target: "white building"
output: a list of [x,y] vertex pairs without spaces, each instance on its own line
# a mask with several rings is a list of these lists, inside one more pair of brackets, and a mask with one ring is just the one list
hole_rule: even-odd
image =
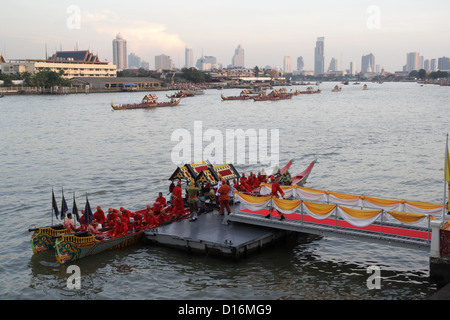
[[172,70],[173,68],[173,63],[171,57],[164,54],[162,54],[158,56],[155,56],[155,69],[158,70]]
[[410,72],[416,70],[418,71],[420,68],[420,57],[418,52],[409,52],[411,53],[407,53],[407,57],[406,70],[404,71]]
[[193,56],[193,49],[191,48],[185,48],[185,67],[189,69],[190,68],[194,67]]
[[123,70],[128,68],[128,62],[127,57],[128,59],[127,50],[127,41],[123,38],[121,34],[119,33],[113,41],[112,45],[113,47],[113,63],[117,66],[117,70]]
[[235,51],[235,53],[232,59],[232,67],[244,67],[244,50],[240,44]]
[[285,56],[283,60],[283,69],[285,74],[288,73],[292,73],[293,71],[293,60],[291,56]]

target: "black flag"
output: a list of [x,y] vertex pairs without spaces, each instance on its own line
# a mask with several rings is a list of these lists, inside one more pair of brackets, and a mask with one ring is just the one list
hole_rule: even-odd
[[62,197],[61,212],[61,219],[62,221],[65,217],[67,210],[68,212],[68,208],[64,195],[63,191],[62,193]]
[[84,216],[84,221],[86,226],[87,226],[92,222],[93,218],[93,214],[90,206],[89,201],[86,194],[86,202]]
[[76,203],[75,196],[75,192],[73,195],[73,206],[72,213],[76,218],[79,223],[80,221],[80,219],[78,209]]
[[54,194],[53,189],[52,190],[52,206],[56,217],[58,220],[59,215],[59,211],[58,208]]

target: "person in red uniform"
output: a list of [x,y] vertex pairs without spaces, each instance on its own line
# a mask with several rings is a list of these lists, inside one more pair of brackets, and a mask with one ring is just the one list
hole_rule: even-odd
[[246,176],[245,178],[245,173],[242,173],[242,175],[240,179],[241,184],[245,184],[245,183],[247,180]]
[[115,224],[115,222],[118,217],[118,211],[117,209],[109,208],[108,211],[108,213],[106,217],[106,226],[111,227],[113,227]]
[[121,219],[119,217],[116,221],[115,227],[114,228],[112,234],[113,237],[119,236],[126,235],[128,231],[128,227],[126,223],[123,223]]
[[[273,176],[271,176],[271,180],[273,181],[272,186],[271,196],[274,197],[278,197],[278,195],[280,195],[282,199],[284,196],[285,195],[278,182],[275,181]],[[269,214],[265,217],[267,218],[270,218],[273,211],[273,207],[271,206],[269,210]],[[280,220],[284,220],[285,218],[282,212],[278,212],[280,216]]]
[[164,198],[162,192],[159,192],[159,197],[155,200],[158,201],[160,203],[161,207],[166,207],[167,204],[165,196]]
[[227,213],[230,214],[231,212],[230,205],[229,207],[229,203],[230,197],[229,199],[230,186],[224,181],[226,180],[222,180],[222,185],[218,190],[219,195],[218,199],[220,204],[220,215],[224,215],[224,211],[225,207],[227,209]]
[[98,205],[97,210],[94,214],[93,213],[94,218],[100,225],[105,226],[105,219],[106,221],[105,215],[100,205],[99,207]]
[[181,181],[178,181],[177,186],[174,188],[173,193],[173,216],[176,217],[180,216],[185,214],[184,205],[182,196]]

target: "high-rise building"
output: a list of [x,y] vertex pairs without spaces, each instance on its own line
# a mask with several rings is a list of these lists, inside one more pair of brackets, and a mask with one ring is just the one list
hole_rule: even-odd
[[349,72],[351,75],[355,75],[356,73],[356,67],[354,62],[350,62],[350,67]]
[[375,58],[375,57],[372,53],[367,55],[362,56],[361,68],[361,72],[366,73],[371,73],[376,71]]
[[232,59],[232,67],[244,67],[244,50],[240,44],[235,51],[235,53]]
[[437,71],[437,59],[431,59],[430,66],[430,71],[434,72]]
[[121,34],[119,33],[113,41],[112,43],[113,47],[113,62],[117,67],[117,71],[123,70],[128,68],[127,55],[127,41],[123,38]]
[[338,65],[337,60],[336,58],[332,58],[330,62],[330,63],[329,67],[327,71],[332,72],[338,71],[337,70],[338,68],[337,63]]
[[141,68],[142,61],[141,58],[134,53],[130,53],[128,56],[128,64],[130,69],[137,69]]
[[171,57],[164,54],[160,54],[162,55],[155,56],[155,69],[158,70],[172,70],[173,68],[173,63]]
[[193,49],[191,48],[185,48],[185,67],[189,69],[190,68],[194,67],[193,56]]
[[304,69],[304,61],[302,56],[301,56],[297,58],[297,70],[299,71],[303,71]]
[[443,71],[449,71],[450,69],[450,58],[443,56],[445,57],[438,58],[438,70]]
[[431,71],[430,61],[429,59],[425,59],[424,62],[423,69],[428,72]]
[[293,71],[293,62],[292,57],[288,56],[285,56],[283,60],[283,69],[285,74],[288,73],[292,73]]
[[196,65],[197,69],[204,71],[213,70],[211,69],[216,69],[220,68],[220,65],[219,65],[216,57],[212,56],[202,56],[199,60],[198,58]]
[[318,37],[316,42],[314,60],[314,73],[315,75],[324,73],[324,37]]
[[417,72],[420,68],[420,57],[418,52],[409,52],[411,53],[407,53],[407,57],[406,70],[408,72],[412,72],[410,71],[417,70]]

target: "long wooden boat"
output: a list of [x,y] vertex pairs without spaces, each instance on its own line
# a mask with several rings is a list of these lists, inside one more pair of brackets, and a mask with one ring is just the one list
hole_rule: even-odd
[[111,107],[115,110],[124,110],[133,109],[150,108],[163,107],[176,106],[180,103],[181,99],[180,97],[178,100],[174,100],[165,102],[155,102],[157,101],[144,102],[137,104],[116,105],[112,104],[111,102]]
[[[54,246],[56,259],[60,264],[78,260],[84,257],[91,256],[104,251],[117,249],[134,244],[140,241],[143,232],[151,228],[156,228],[162,225],[172,223],[172,221],[165,221],[160,224],[153,226],[144,226],[139,229],[133,231],[129,230],[127,234],[119,236],[113,237],[111,227],[102,233],[103,238],[99,239],[85,231],[81,232],[64,234],[55,237],[56,239]],[[190,216],[189,211],[185,207],[186,213],[181,219],[185,219]],[[135,212],[142,214],[147,210],[143,209]]]
[[144,229],[141,229],[137,231],[128,233],[127,235],[116,237],[109,236],[102,240],[99,240],[94,236],[86,232],[75,233],[75,234],[62,235],[56,239],[55,246],[55,251],[56,259],[60,264],[64,264],[64,263],[78,260],[84,257],[90,256],[107,250],[111,250],[121,248],[136,243],[141,240]]
[[70,230],[65,229],[62,225],[53,225],[55,226],[39,227],[28,230],[33,233],[30,241],[33,252],[33,254],[37,254],[41,252],[50,250],[54,248],[55,242],[55,237],[71,233]]
[[315,160],[311,162],[309,166],[302,172],[293,177],[292,176],[292,181],[291,185],[303,186],[306,182],[317,160],[315,158]]
[[313,87],[308,87],[306,91],[300,91],[299,94],[314,94],[321,93],[321,89],[314,90]]
[[222,94],[221,96],[222,100],[226,101],[231,100],[249,100],[250,98],[251,97],[246,95],[234,96],[230,96],[226,97]]

